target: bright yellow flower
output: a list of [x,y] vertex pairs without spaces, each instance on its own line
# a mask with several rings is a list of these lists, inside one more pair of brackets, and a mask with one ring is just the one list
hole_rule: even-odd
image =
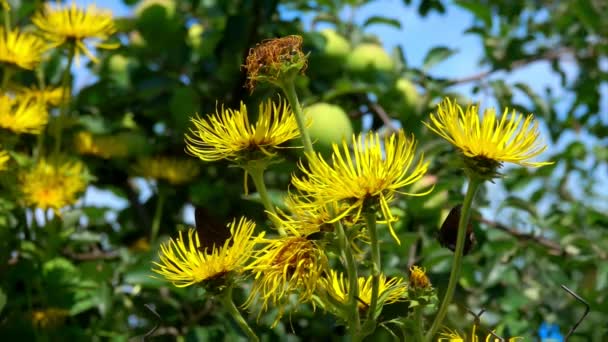
[[57,308],[48,308],[42,309],[33,310],[31,316],[31,320],[34,327],[41,329],[45,329],[54,328],[63,324],[66,318],[70,315],[69,310]]
[[292,182],[295,187],[315,199],[315,205],[325,205],[335,202],[341,204],[347,204],[346,209],[341,212],[333,221],[340,219],[350,214],[355,220],[359,219],[363,210],[367,210],[371,206],[377,206],[388,224],[391,235],[399,243],[391,223],[395,221],[389,206],[397,193],[407,195],[422,196],[431,191],[416,194],[404,192],[402,188],[418,181],[427,170],[428,164],[422,156],[414,164],[416,143],[414,138],[407,139],[404,133],[401,129],[398,133],[385,138],[383,142],[377,133],[372,133],[365,135],[353,136],[353,152],[351,152],[347,143],[343,140],[342,149],[335,143],[331,164],[326,161],[321,154],[309,155],[309,164],[307,168],[302,161],[299,166],[304,173],[305,177],[292,177]]
[[21,87],[17,90],[18,98],[22,101],[34,101],[34,100],[45,103],[49,105],[57,106],[62,102],[63,88],[59,87],[48,87],[44,89],[40,89],[34,86],[29,88],[27,87]]
[[89,131],[81,131],[76,134],[74,140],[74,146],[78,153],[85,155],[94,155],[105,159],[126,157],[129,153],[128,148],[128,142],[126,138],[120,135],[116,136],[93,136]]
[[[379,306],[406,300],[408,292],[406,283],[400,278],[395,278],[387,279],[384,274],[380,274],[378,298],[379,298]],[[327,278],[322,278],[320,288],[335,300],[346,305],[349,299],[349,286],[348,279],[344,277],[344,274],[331,269]],[[371,303],[373,277],[371,276],[358,278],[358,307],[359,311],[366,311]]]
[[222,246],[214,246],[211,252],[207,249],[201,251],[201,242],[198,235],[194,229],[189,229],[186,242],[181,231],[177,240],[172,239],[167,243],[161,245],[159,255],[160,261],[153,264],[157,267],[152,270],[161,275],[178,287],[185,287],[209,280],[213,280],[232,272],[241,273],[245,264],[249,259],[256,243],[263,235],[263,233],[252,239],[255,223],[242,217],[238,222],[235,220],[227,226],[232,236],[226,240]]
[[0,95],[0,127],[7,129],[19,134],[24,133],[39,134],[48,121],[48,113],[46,107],[43,102],[37,101],[22,101],[18,99],[13,99],[6,95]]
[[495,163],[499,166],[504,162],[514,163],[524,166],[538,167],[551,164],[553,162],[532,162],[527,160],[539,155],[546,150],[547,146],[543,144],[539,137],[538,123],[531,114],[524,119],[523,115],[514,111],[509,115],[509,109],[505,108],[502,117],[498,120],[495,108],[485,109],[481,121],[479,117],[479,110],[477,106],[469,106],[464,110],[454,101],[447,99],[438,106],[437,114],[430,114],[431,123],[424,123],[427,127],[462,151],[465,157],[473,159]]
[[7,151],[1,150],[0,151],[0,171],[6,170],[8,161],[9,161],[10,157]]
[[410,269],[410,286],[413,288],[421,289],[430,287],[430,281],[423,268],[418,267],[420,266],[413,265]]
[[5,64],[18,67],[23,69],[32,70],[41,62],[42,56],[48,48],[48,44],[41,38],[31,33],[25,32],[21,32],[17,29],[7,32],[4,28],[0,27],[0,64]]
[[76,60],[82,52],[94,62],[98,62],[97,58],[93,55],[86,45],[85,40],[89,42],[94,42],[95,48],[110,49],[118,47],[118,44],[112,44],[104,43],[116,30],[111,11],[99,9],[92,4],[87,7],[86,10],[78,7],[74,1],[72,4],[63,6],[46,4],[45,8],[40,12],[35,13],[31,20],[55,46],[66,44],[74,44]]
[[152,179],[165,180],[174,185],[184,184],[191,181],[199,174],[200,170],[198,163],[193,160],[158,156],[160,157],[142,158],[137,161],[133,168],[133,172],[137,175]]
[[[470,339],[467,340],[467,337],[464,335],[461,336],[457,331],[446,328],[446,330],[441,333],[437,341],[440,342],[479,342],[480,340],[476,332],[477,325],[474,324],[472,330]],[[488,334],[485,339],[486,342],[497,342],[500,340],[491,334]],[[524,339],[522,337],[511,337],[511,338],[504,339],[508,342],[516,342]]]
[[267,311],[270,305],[279,311],[275,321],[275,325],[282,316],[285,310],[285,306],[291,302],[291,294],[297,295],[297,303],[303,303],[311,301],[322,275],[328,267],[327,256],[315,241],[310,240],[294,231],[290,231],[293,235],[266,240],[266,246],[257,252],[254,261],[247,267],[256,275],[249,298],[243,306],[250,307],[257,299],[261,300],[261,312]]
[[247,108],[242,102],[239,110],[226,109],[222,107],[221,111],[217,111],[206,118],[195,117],[191,119],[196,128],[190,130],[190,135],[186,135],[186,148],[188,152],[204,161],[216,161],[224,159],[239,163],[243,161],[258,160],[275,156],[277,149],[286,142],[299,137],[299,132],[295,116],[286,102],[274,104],[270,100],[259,105],[259,115],[256,125],[250,125],[248,117]]
[[75,203],[78,199],[77,195],[86,189],[87,183],[87,176],[84,164],[79,161],[58,158],[50,160],[41,160],[30,170],[25,172],[20,175],[20,185],[24,200],[27,205],[32,205],[45,210],[50,208],[54,210],[57,215],[59,215],[59,209]]

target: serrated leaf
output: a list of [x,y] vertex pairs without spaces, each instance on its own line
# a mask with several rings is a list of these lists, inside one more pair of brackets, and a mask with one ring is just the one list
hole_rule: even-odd
[[453,49],[443,46],[439,46],[431,49],[424,58],[423,67],[424,70],[428,70],[434,66],[442,62],[457,52],[457,50]]
[[398,29],[402,28],[401,27],[401,23],[396,19],[379,16],[373,16],[369,18],[364,22],[363,27],[365,27],[376,24],[382,24],[392,26]]

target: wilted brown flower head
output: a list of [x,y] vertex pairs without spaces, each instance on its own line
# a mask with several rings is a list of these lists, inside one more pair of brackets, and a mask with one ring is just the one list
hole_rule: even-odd
[[299,73],[303,73],[307,66],[307,57],[302,51],[302,36],[292,35],[286,37],[270,39],[264,41],[251,48],[248,55],[244,66],[247,71],[248,77],[247,86],[252,92],[257,81],[267,81],[276,84],[286,77],[292,77]]

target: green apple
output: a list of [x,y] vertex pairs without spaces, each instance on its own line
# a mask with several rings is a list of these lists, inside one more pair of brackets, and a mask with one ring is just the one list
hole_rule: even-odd
[[318,47],[318,49],[314,49],[309,57],[309,69],[311,75],[332,76],[339,73],[342,69],[345,63],[347,57],[351,50],[350,42],[344,37],[332,29],[325,29],[317,34],[323,37],[323,45]]
[[320,102],[304,108],[304,112],[306,119],[312,120],[312,124],[307,129],[316,150],[327,156],[331,154],[332,148],[332,144],[336,143],[340,144],[344,139],[350,140],[353,134],[353,129],[351,121],[347,114],[341,107],[327,103]]
[[394,84],[388,92],[379,97],[378,101],[391,116],[400,118],[403,120],[409,120],[413,115],[417,115],[419,108],[420,95],[415,85],[411,81],[406,78],[399,78]]
[[377,73],[387,73],[394,70],[395,65],[390,55],[379,45],[369,43],[365,43],[357,46],[348,56],[346,62],[346,67],[348,71],[357,76],[360,76],[366,79],[375,79]]
[[158,6],[164,9],[165,14],[167,18],[173,17],[175,13],[176,9],[176,4],[175,0],[142,0],[135,9],[134,12],[137,17],[141,16],[146,10],[154,6]]

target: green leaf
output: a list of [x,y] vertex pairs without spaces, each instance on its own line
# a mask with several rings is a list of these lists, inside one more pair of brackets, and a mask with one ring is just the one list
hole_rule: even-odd
[[593,33],[599,31],[601,23],[601,18],[603,18],[594,7],[590,0],[578,0],[570,2],[571,9],[581,22],[583,23],[587,30]]
[[440,46],[433,48],[429,51],[424,59],[423,66],[423,70],[429,70],[434,66],[440,63],[451,56],[457,52],[457,50],[453,49],[443,46]]
[[455,4],[472,13],[476,17],[483,21],[485,27],[490,28],[492,25],[492,15],[490,7],[480,2],[474,1],[456,0]]
[[365,27],[376,24],[382,24],[392,26],[398,29],[402,28],[401,27],[401,23],[396,19],[379,16],[374,16],[370,17],[364,22],[363,27]]
[[0,290],[0,313],[2,313],[2,311],[7,302],[7,297],[1,287]]

